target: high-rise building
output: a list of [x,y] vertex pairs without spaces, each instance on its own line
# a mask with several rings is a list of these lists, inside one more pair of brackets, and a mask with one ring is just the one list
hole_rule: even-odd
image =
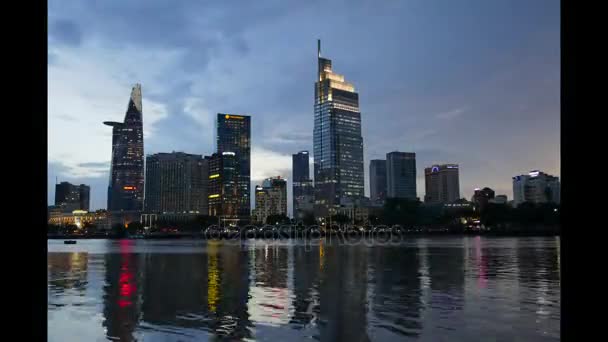
[[530,171],[528,175],[521,175],[513,177],[513,206],[516,207],[524,202],[537,203],[551,203],[560,204],[560,185],[559,178],[537,170],[533,171]]
[[292,178],[293,200],[293,216],[297,219],[302,219],[305,213],[308,212],[313,213],[314,197],[312,181],[310,177],[309,164],[309,155],[308,151],[301,151],[292,155]]
[[435,165],[425,168],[425,195],[424,199],[425,203],[435,204],[446,203],[451,203],[459,199],[460,199],[459,184],[459,166],[456,164],[444,164],[440,165]]
[[55,185],[55,206],[60,206],[64,211],[83,210],[88,211],[90,206],[90,186],[83,184],[75,185],[65,181]]
[[359,97],[353,85],[345,81],[344,76],[333,73],[331,60],[321,57],[319,39],[318,44],[318,74],[315,87],[314,122],[313,140],[314,154],[314,169],[315,215],[322,217],[335,213],[342,199],[350,197],[364,197],[363,140],[361,132],[361,114],[359,108]]
[[266,223],[266,219],[270,216],[275,215],[287,215],[287,184],[285,179],[281,179],[280,176],[276,178],[268,178],[262,182],[262,186],[256,185],[255,198],[254,221],[258,223]]
[[147,213],[183,213],[208,214],[208,206],[207,189],[209,168],[208,159],[204,159],[201,155],[189,154],[181,152],[159,153],[147,156],[146,161],[145,203],[144,208]]
[[405,152],[396,152],[391,152],[386,155],[387,193],[387,198],[398,198],[415,200],[417,199],[416,190],[416,170],[415,153]]
[[141,85],[137,83],[132,89],[124,122],[113,122],[107,121],[103,124],[113,127],[112,138],[112,151],[110,175],[108,190],[107,207],[108,211],[141,211],[143,207],[144,183],[144,157],[142,100]]
[[240,220],[239,209],[241,206],[241,200],[239,195],[237,159],[234,152],[223,152],[222,154],[214,153],[209,160],[208,193],[208,201],[209,215],[218,217],[222,223],[234,225],[239,224]]
[[386,160],[371,160],[369,168],[370,190],[370,199],[375,202],[381,202],[385,200],[387,193],[387,179]]
[[[248,222],[251,214],[250,191],[250,171],[251,135],[251,125],[250,116],[218,113],[216,125],[216,136],[217,154],[222,160],[221,164],[223,169],[216,171],[222,176],[227,175],[234,184],[223,183],[223,186],[230,186],[230,191],[224,189],[223,196],[225,196],[223,200],[225,204],[230,206],[234,205],[234,212],[230,209],[230,214],[221,214],[230,216],[235,215],[234,219],[239,223],[244,223]],[[230,167],[234,169],[226,169]]]

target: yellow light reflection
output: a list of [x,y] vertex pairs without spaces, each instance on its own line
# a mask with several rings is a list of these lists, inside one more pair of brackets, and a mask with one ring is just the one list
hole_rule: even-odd
[[220,279],[218,267],[217,246],[216,244],[211,244],[210,242],[208,250],[208,282],[207,295],[208,309],[212,312],[216,312],[217,308],[217,304],[219,297],[219,287]]

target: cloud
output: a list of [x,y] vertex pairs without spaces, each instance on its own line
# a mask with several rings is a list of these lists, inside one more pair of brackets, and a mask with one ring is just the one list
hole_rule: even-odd
[[162,103],[158,103],[150,100],[146,101],[145,98],[141,100],[145,102],[144,117],[143,126],[144,136],[148,138],[154,135],[156,128],[156,124],[163,119],[167,118],[168,116],[166,105]]
[[304,132],[299,132],[293,131],[291,132],[279,132],[271,135],[269,138],[265,139],[265,143],[270,144],[312,144],[312,133]]
[[110,161],[105,161],[107,162],[93,162],[81,163],[77,165],[80,167],[86,168],[101,169],[109,169],[110,165]]
[[49,37],[55,42],[59,44],[63,44],[71,46],[80,46],[82,39],[82,34],[77,24],[71,20],[59,19],[61,20],[56,20],[50,25],[49,30]]
[[280,175],[283,178],[291,178],[291,167],[292,159],[291,155],[280,153],[262,148],[258,146],[253,146],[251,153],[251,181],[258,182],[269,177],[275,177]]
[[439,113],[435,115],[435,118],[442,120],[451,120],[464,114],[466,109],[464,108],[459,108],[445,112]]
[[184,113],[190,117],[203,129],[213,129],[214,125],[214,121],[216,117],[212,111],[208,109],[203,100],[204,99],[193,97],[189,97],[184,100],[184,104],[183,109]]

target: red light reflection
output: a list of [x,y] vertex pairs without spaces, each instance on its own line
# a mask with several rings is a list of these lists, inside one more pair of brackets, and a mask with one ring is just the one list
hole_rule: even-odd
[[133,304],[131,300],[132,296],[136,293],[137,288],[134,279],[134,274],[130,259],[131,255],[132,247],[131,243],[127,240],[121,240],[119,244],[121,255],[121,265],[119,279],[119,294],[118,305],[121,307],[129,307]]

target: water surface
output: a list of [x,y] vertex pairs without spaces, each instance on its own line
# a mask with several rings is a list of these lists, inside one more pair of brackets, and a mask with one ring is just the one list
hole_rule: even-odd
[[199,341],[223,339],[281,341],[384,341],[407,340],[436,341],[559,341],[560,305],[559,238],[434,237],[409,239],[394,245],[363,243],[347,245],[325,240],[250,240],[245,242],[186,240],[79,240],[76,245],[64,245],[62,240],[48,240],[48,341]]

